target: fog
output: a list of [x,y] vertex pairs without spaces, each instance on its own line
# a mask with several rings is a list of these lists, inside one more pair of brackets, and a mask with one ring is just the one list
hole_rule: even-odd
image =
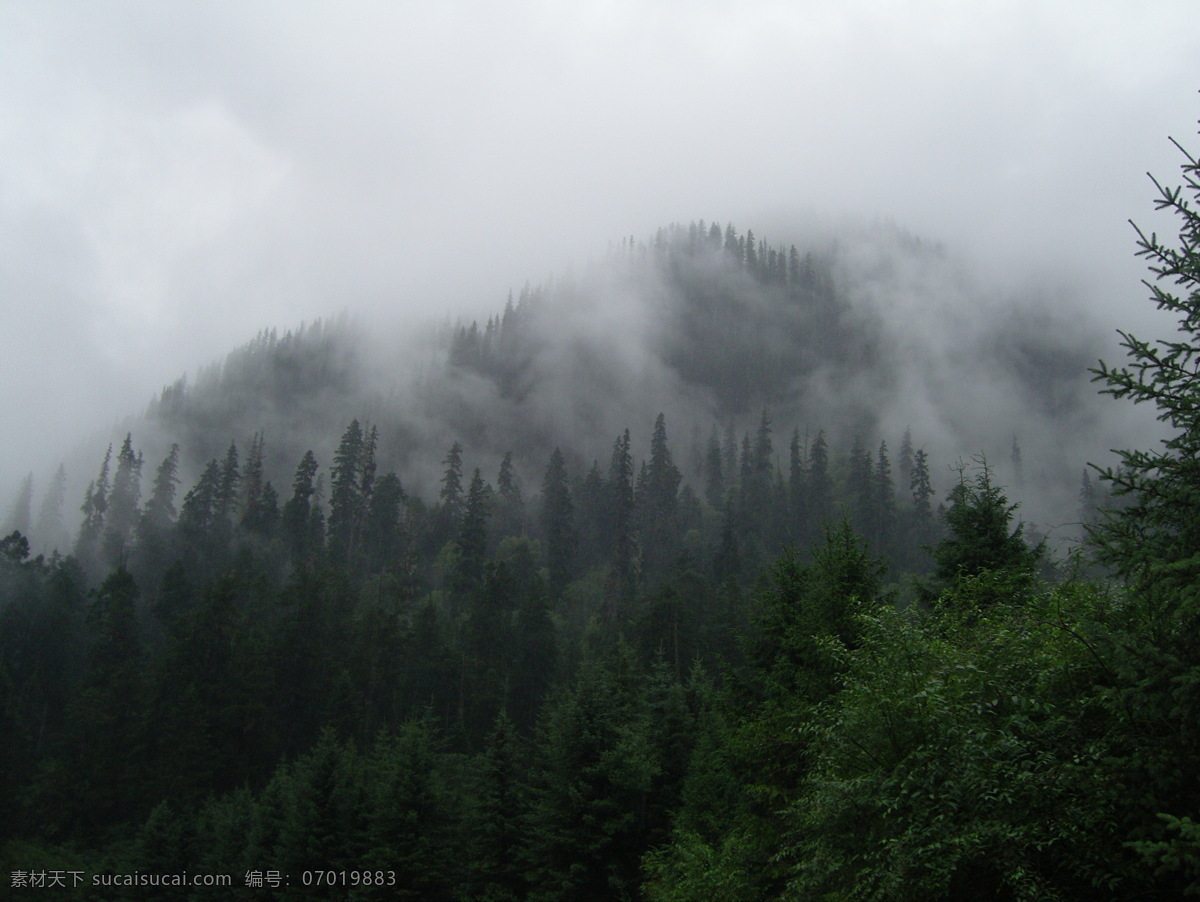
[[[731,221],[781,243],[889,222],[946,249],[981,284],[1039,299],[1006,334],[1071,327],[1087,311],[1080,346],[1090,350],[1119,327],[1164,331],[1149,309],[1128,218],[1170,232],[1153,214],[1147,169],[1170,181],[1179,163],[1168,134],[1187,142],[1195,133],[1200,28],[1189,3],[796,3],[660,3],[212,4],[0,3],[0,385],[0,503],[7,504],[28,472],[41,484],[77,444],[143,407],[161,386],[220,357],[264,328],[288,328],[345,310],[396,331],[418,320],[497,313],[510,287],[581,269],[630,234],[642,241],[661,225],[701,218]],[[953,307],[954,292],[906,295],[913,353],[946,354],[957,322],[976,312]],[[1005,422],[1021,401],[981,371],[977,388],[988,404],[963,404],[958,414]]]

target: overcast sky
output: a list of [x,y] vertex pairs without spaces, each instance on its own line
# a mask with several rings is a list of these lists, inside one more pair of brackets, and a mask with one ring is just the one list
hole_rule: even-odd
[[1147,169],[1174,179],[1178,160],[1166,137],[1193,140],[1200,109],[1200,20],[1194,0],[979,0],[558,2],[67,2],[0,0],[0,503],[6,506],[23,474],[53,468],[60,447],[143,407],[156,389],[272,326],[283,328],[342,310],[479,312],[499,308],[508,289],[586,261],[626,234],[646,238],[657,226],[704,217],[745,228],[837,218],[888,219],[1003,271],[1042,270],[1053,261],[1120,325],[1145,307],[1127,218],[1153,222]]

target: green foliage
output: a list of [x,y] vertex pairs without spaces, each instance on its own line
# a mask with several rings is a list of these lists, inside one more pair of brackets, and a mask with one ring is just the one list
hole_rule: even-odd
[[959,593],[989,598],[984,614],[978,602],[924,613],[885,610],[857,615],[863,642],[848,654],[842,689],[801,731],[815,751],[802,793],[785,814],[788,832],[779,854],[791,869],[790,891],[803,898],[825,894],[853,899],[1094,898],[1118,887],[1131,866],[1111,810],[1117,788],[1110,773],[1109,710],[1101,688],[1109,675],[1082,636],[1108,600],[1088,587],[1065,587],[1000,604],[987,575],[959,586]]
[[[993,483],[990,470],[985,460],[980,458],[974,479],[967,480],[965,466],[960,466],[958,484],[951,490],[945,518],[949,535],[933,549],[935,579],[941,587],[951,586],[956,580],[977,576],[988,571],[1007,571],[1032,575],[1044,552],[1041,545],[1031,548],[1023,538],[1023,523],[1010,531],[1012,516],[1018,505],[1009,503],[1002,489]],[[980,603],[987,603],[987,599],[980,598]]]

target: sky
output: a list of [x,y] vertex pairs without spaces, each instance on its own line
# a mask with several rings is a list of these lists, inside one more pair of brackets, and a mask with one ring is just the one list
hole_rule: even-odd
[[712,3],[705,0],[442,2],[212,2],[0,0],[0,504],[7,504],[25,473],[43,481],[72,444],[142,409],[156,391],[270,327],[284,329],[346,310],[396,321],[497,311],[509,289],[584,265],[625,236],[647,239],[659,226],[702,218],[749,228],[770,241],[817,223],[892,221],[997,275],[1068,284],[1114,327],[1150,323],[1129,218],[1170,233],[1171,223],[1155,219],[1147,171],[1175,179],[1179,158],[1167,136],[1194,145],[1200,108],[1200,19],[1191,0],[869,0]]

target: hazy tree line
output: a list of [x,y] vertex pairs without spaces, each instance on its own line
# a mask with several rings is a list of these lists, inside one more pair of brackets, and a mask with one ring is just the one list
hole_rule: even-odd
[[[1079,490],[1095,559],[1050,563],[983,459],[959,467],[939,490],[919,438],[861,438],[834,448],[823,430],[778,433],[767,410],[750,430],[713,429],[694,480],[684,479],[661,414],[649,432],[649,455],[636,460],[628,428],[588,467],[558,448],[545,448],[539,485],[522,485],[516,453],[467,473],[461,441],[445,449],[436,497],[407,492],[397,472],[380,472],[380,430],[363,419],[348,423],[327,463],[306,451],[279,487],[261,433],[210,458],[185,492],[177,443],[150,472],[131,435],[105,454],[81,504],[82,521],[69,554],[32,555],[25,532],[33,489],[21,489],[14,528],[0,543],[0,832],[7,871],[60,868],[167,873],[378,869],[396,874],[395,886],[281,887],[281,898],[633,899],[1174,898],[1200,889],[1200,645],[1197,442],[1195,215],[1177,192],[1163,191],[1162,203],[1185,218],[1180,248],[1142,239],[1156,273],[1191,294],[1154,288],[1157,303],[1181,315],[1181,340],[1157,346],[1126,336],[1131,365],[1096,371],[1104,392],[1156,404],[1173,435],[1161,452],[1131,451],[1099,480],[1122,503],[1111,511],[1088,475]],[[720,247],[759,277],[793,285],[791,264],[750,238]],[[460,331],[453,366],[469,365],[474,347],[503,340],[516,307],[475,337]],[[716,243],[714,229],[693,228],[672,240]],[[1184,167],[1190,193],[1200,194],[1195,163]]]

